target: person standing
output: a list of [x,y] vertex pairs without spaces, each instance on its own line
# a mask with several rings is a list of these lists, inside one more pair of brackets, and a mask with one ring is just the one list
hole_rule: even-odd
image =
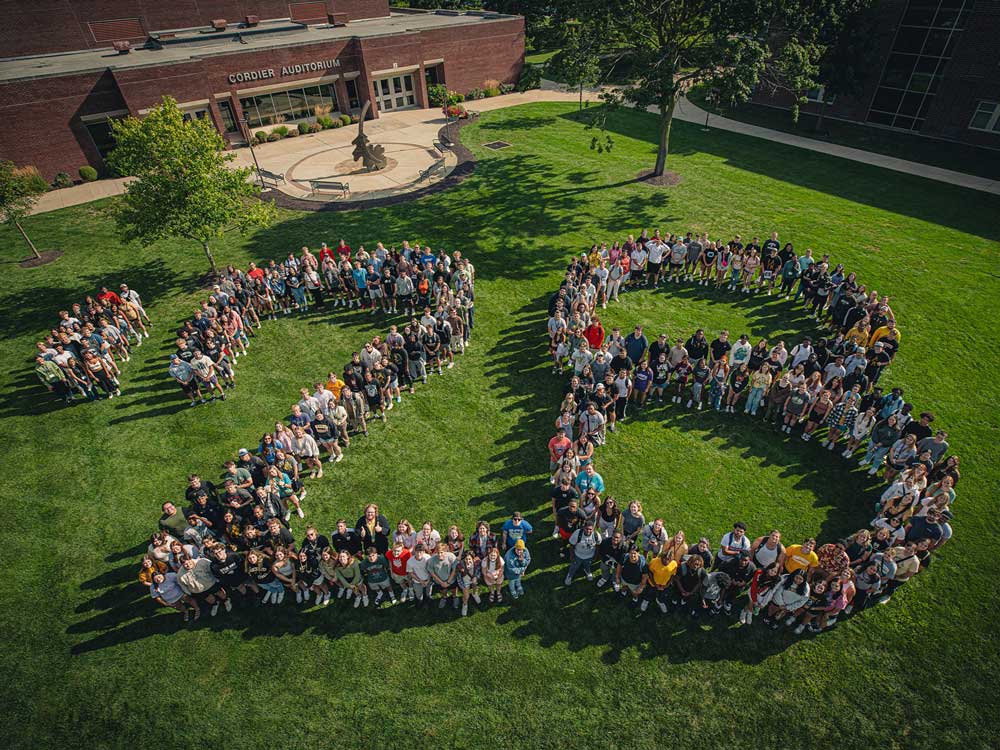
[[587,520],[581,528],[577,528],[571,535],[569,539],[569,545],[572,549],[571,561],[564,582],[566,586],[570,586],[577,571],[582,568],[588,581],[593,579],[591,567],[602,539],[600,532],[596,531],[593,520]]
[[516,599],[524,595],[522,579],[531,561],[531,557],[525,545],[523,540],[518,540],[512,548],[508,550],[504,558],[504,568],[511,596]]

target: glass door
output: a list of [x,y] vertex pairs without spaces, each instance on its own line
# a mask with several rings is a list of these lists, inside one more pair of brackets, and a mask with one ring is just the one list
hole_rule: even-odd
[[380,111],[386,112],[416,107],[413,79],[411,73],[374,80],[376,99]]

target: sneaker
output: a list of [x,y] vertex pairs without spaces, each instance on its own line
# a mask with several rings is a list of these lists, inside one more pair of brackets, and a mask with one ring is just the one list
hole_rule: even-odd
[[727,614],[731,613],[733,606],[731,602],[726,602],[724,605],[724,609]]
[[439,609],[443,609],[446,605],[446,598],[442,596],[439,601]]
[[458,609],[460,604],[458,597],[452,597],[453,603],[453,609]]
[[822,630],[819,626],[814,624],[810,624],[808,628],[810,633],[815,634],[821,633],[823,631]]
[[557,528],[555,529],[554,529],[552,533],[551,538],[555,539],[559,538],[559,533]]
[[[299,518],[304,518],[304,513],[301,508],[302,507],[296,507],[296,512]],[[303,491],[303,496],[304,498],[305,494]]]
[[390,596],[390,606],[396,605],[399,601],[395,595],[391,593]]
[[377,594],[374,601],[375,606],[378,607],[381,603],[384,597],[383,591],[382,593],[381,591],[377,593]]
[[472,594],[473,601],[474,600],[477,605],[481,605],[482,602],[480,594],[476,592]]
[[265,593],[261,601],[261,604],[267,604],[270,602],[272,595],[270,591],[265,591]]
[[216,616],[219,609],[219,604],[217,603],[213,605],[212,606],[210,612],[211,617],[212,616]]
[[301,604],[303,600],[303,593],[301,590],[297,590],[296,593],[296,603],[297,603]]
[[785,623],[783,623],[787,626],[791,626],[794,623],[796,619],[794,615],[786,618]]
[[343,453],[339,454],[335,457],[334,462],[337,463],[341,462],[343,459]]
[[461,609],[461,614],[463,617],[467,616],[468,612],[468,606],[467,602],[463,602]]
[[644,599],[641,603],[639,608],[641,612],[645,612],[647,610],[649,602],[647,602],[649,601]]
[[564,584],[569,587],[572,583],[572,577],[568,575],[567,575],[564,580]]
[[585,575],[586,575],[586,579],[589,581],[593,581],[593,574],[592,572],[588,570]]
[[[693,404],[693,399],[689,399],[686,404],[686,408],[691,408],[691,407]],[[700,409],[700,404],[699,407]]]
[[668,611],[665,603],[661,601],[657,602],[659,608],[663,614],[667,614]]
[[350,596],[351,592],[347,589],[341,588],[338,591],[337,598],[340,599],[344,598],[346,592],[348,600],[352,597]]
[[892,596],[890,594],[879,599],[878,602],[881,605],[888,604],[891,600]]
[[805,629],[806,628],[805,624],[799,624],[794,630],[793,632],[797,635],[801,634]]
[[846,458],[850,458],[851,454],[850,450],[849,449],[845,449],[841,454],[842,457]]
[[369,605],[369,599],[367,595],[362,596],[362,605],[367,608]]
[[354,606],[354,608],[359,608],[361,604],[361,600],[362,601],[360,597],[355,597]]
[[620,592],[620,584],[616,581],[612,583],[613,590],[616,592]]
[[330,604],[332,594],[330,591],[324,594],[320,603],[324,607]]
[[278,595],[276,599],[273,600],[272,604],[280,604],[283,602],[286,593],[284,588],[282,588]]
[[697,410],[702,410],[703,404],[704,403],[700,402],[697,405]]
[[224,607],[226,611],[227,612],[231,612],[233,607],[231,599],[227,598],[224,602]]

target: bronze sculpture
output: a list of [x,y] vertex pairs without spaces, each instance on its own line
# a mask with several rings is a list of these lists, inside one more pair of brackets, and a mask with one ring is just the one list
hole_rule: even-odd
[[366,171],[377,171],[387,166],[387,158],[384,154],[384,146],[371,144],[363,131],[366,116],[371,104],[369,99],[365,104],[360,116],[358,134],[352,142],[355,146],[352,158],[356,161],[361,160]]

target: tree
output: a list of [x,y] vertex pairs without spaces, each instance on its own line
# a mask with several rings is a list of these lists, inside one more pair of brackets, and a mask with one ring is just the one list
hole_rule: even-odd
[[794,17],[789,17],[786,26],[773,29],[773,33],[785,39],[781,55],[770,61],[762,78],[763,85],[768,92],[784,91],[793,95],[792,118],[797,123],[800,104],[806,104],[808,91],[822,87],[823,95],[819,101],[819,113],[815,126],[816,131],[821,130],[828,102],[837,96],[857,96],[862,92],[867,75],[876,67],[879,45],[873,40],[878,34],[878,19],[873,12],[874,0],[818,0],[807,24]]
[[136,177],[128,185],[115,217],[118,229],[124,239],[151,242],[168,237],[181,237],[197,242],[202,248],[214,275],[217,271],[210,243],[234,228],[242,232],[256,226],[266,226],[273,221],[276,213],[273,204],[259,200],[260,188],[250,180],[252,169],[232,167],[234,154],[224,151],[223,139],[209,120],[194,118],[186,122],[174,99],[165,96],[161,105],[155,108],[143,119],[129,118],[111,122],[116,146],[109,158],[110,165],[121,174]]
[[579,24],[574,24],[575,28],[573,32],[568,34],[562,49],[550,59],[546,68],[546,73],[555,80],[561,81],[569,92],[579,92],[579,110],[583,110],[583,93],[585,88],[595,86],[600,80],[600,59],[598,54],[600,42],[596,35],[589,34],[586,29]]
[[[627,103],[643,109],[653,107],[658,114],[658,149],[652,176],[662,176],[666,170],[672,121],[678,98],[693,85],[704,82],[718,89],[721,100],[735,103],[748,100],[765,69],[767,61],[799,54],[800,50],[786,49],[790,43],[799,43],[799,36],[771,34],[771,27],[807,27],[821,11],[805,0],[580,0],[576,7],[580,16],[610,37],[628,40],[636,77],[631,83],[602,97],[612,106]],[[823,5],[828,0],[816,0],[817,5]]]
[[0,161],[0,221],[12,228],[16,228],[30,248],[34,258],[41,258],[41,255],[23,228],[22,223],[31,212],[39,196],[47,191],[47,184],[34,167],[17,168],[11,161]]

